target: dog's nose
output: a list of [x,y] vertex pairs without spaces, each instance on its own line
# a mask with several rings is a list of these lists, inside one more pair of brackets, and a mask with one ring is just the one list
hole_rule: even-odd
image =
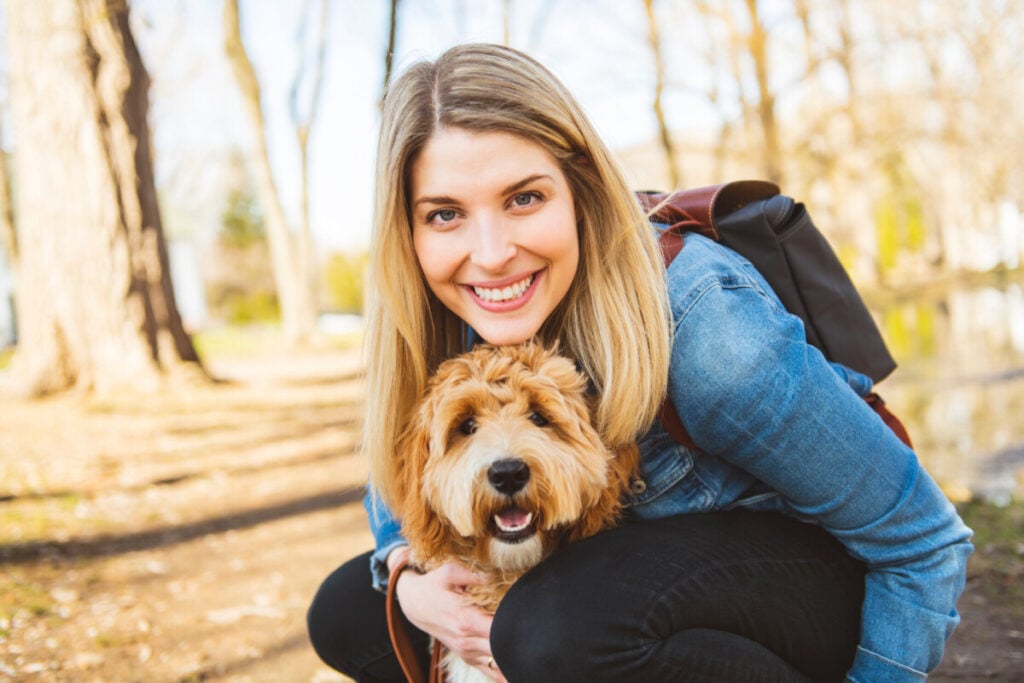
[[487,471],[487,477],[492,486],[499,492],[510,496],[521,490],[529,480],[530,474],[529,466],[521,459],[506,458],[494,462]]

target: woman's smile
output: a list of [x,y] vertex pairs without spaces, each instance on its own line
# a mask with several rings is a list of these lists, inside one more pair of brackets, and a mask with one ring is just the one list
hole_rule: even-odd
[[450,310],[492,344],[513,344],[532,338],[568,293],[578,268],[579,252],[573,195],[557,161],[543,147],[511,134],[495,132],[472,132],[456,128],[437,130],[411,165],[411,212],[415,253],[429,289]]
[[531,274],[510,284],[490,284],[468,285],[469,288],[485,307],[492,306],[506,306],[505,310],[525,304],[529,300],[529,296],[532,292],[532,286],[537,280],[539,274]]

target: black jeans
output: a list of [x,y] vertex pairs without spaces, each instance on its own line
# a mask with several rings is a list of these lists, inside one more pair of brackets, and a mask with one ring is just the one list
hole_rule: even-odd
[[[864,569],[824,530],[781,516],[767,513],[727,512],[634,522],[564,548],[519,580],[500,605],[490,635],[495,659],[510,683],[527,683],[704,681],[720,683],[840,681],[852,662],[859,637],[860,609],[863,598]],[[382,596],[370,588],[369,562],[365,554],[343,565],[323,583],[308,613],[308,627],[313,646],[327,664],[359,681],[402,681],[402,676],[388,642]],[[410,627],[414,642],[421,645],[425,667],[428,638]]]

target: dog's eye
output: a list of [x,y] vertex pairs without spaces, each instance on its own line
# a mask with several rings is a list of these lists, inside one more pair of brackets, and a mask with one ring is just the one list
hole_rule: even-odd
[[477,424],[474,417],[471,416],[465,419],[459,426],[459,431],[463,434],[468,436],[473,434],[477,429]]
[[535,411],[529,415],[528,419],[535,425],[539,427],[543,427],[549,424],[548,420],[541,412]]

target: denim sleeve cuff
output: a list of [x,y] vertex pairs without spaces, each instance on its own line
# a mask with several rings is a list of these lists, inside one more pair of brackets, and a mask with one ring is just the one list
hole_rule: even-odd
[[896,662],[858,646],[858,648],[853,665],[846,677],[846,683],[873,683],[884,680],[888,683],[914,683],[926,680],[927,674]]
[[829,362],[832,369],[862,398],[870,394],[873,388],[874,384],[871,378],[864,374],[854,370],[836,362]]
[[400,539],[378,549],[370,556],[370,566],[372,578],[372,585],[374,589],[382,593],[386,592],[389,579],[389,571],[386,562],[388,556],[392,551],[401,546],[408,545],[404,539]]

